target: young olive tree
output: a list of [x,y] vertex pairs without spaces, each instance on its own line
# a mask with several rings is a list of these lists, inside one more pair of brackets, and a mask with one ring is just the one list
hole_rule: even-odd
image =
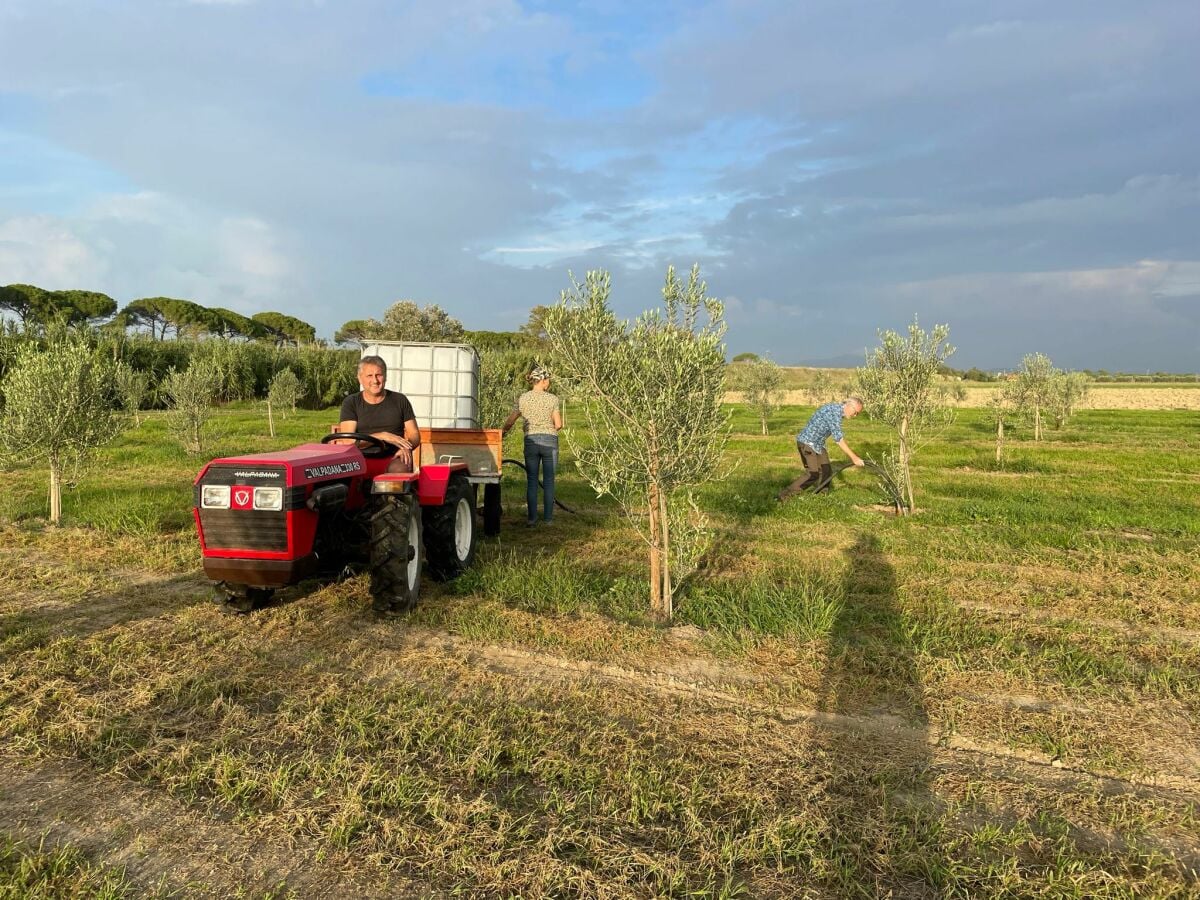
[[149,376],[144,372],[137,371],[123,362],[117,362],[113,372],[116,395],[121,405],[127,413],[133,417],[135,426],[140,428],[140,410],[149,393]]
[[273,412],[278,408],[286,419],[287,411],[295,412],[297,404],[303,396],[304,390],[300,380],[290,368],[283,368],[273,377],[269,385],[266,403],[268,415],[269,432],[271,437],[275,437]]
[[1003,462],[1003,449],[1006,433],[1006,425],[1010,424],[1017,413],[1017,405],[1013,397],[1011,389],[1001,388],[988,400],[986,405],[987,415],[994,425],[996,438],[995,453],[995,461],[998,468]]
[[162,388],[168,407],[166,420],[168,430],[181,444],[188,454],[202,453],[207,430],[213,413],[213,406],[221,386],[221,374],[208,360],[199,360],[182,371],[172,369],[164,380]]
[[64,475],[77,471],[95,449],[109,442],[125,428],[128,420],[119,407],[115,391],[113,363],[81,339],[69,338],[51,343],[42,351],[33,342],[22,347],[3,381],[5,404],[0,417],[0,448],[7,460],[26,462],[46,460],[50,471],[49,511],[51,524],[60,523]]
[[1082,372],[1061,372],[1052,380],[1048,410],[1055,429],[1061,429],[1078,408],[1087,400],[1089,392],[1088,376]]
[[759,417],[762,435],[769,435],[769,419],[782,403],[784,376],[782,368],[778,364],[766,357],[756,357],[730,367],[734,388],[743,392],[743,400]]
[[830,400],[834,394],[834,382],[829,373],[822,370],[818,370],[813,373],[812,379],[805,391],[811,403],[818,406]]
[[945,386],[938,377],[939,368],[955,349],[947,343],[949,326],[936,324],[928,335],[915,320],[908,327],[907,337],[890,330],[880,332],[880,346],[867,356],[866,366],[857,371],[857,384],[870,417],[890,426],[896,432],[895,479],[903,494],[908,514],[915,511],[911,466],[912,457],[925,438],[951,422],[955,411],[948,405]]
[[1035,441],[1041,440],[1043,433],[1043,413],[1052,403],[1055,393],[1055,382],[1061,375],[1048,356],[1039,353],[1025,355],[1015,381],[1011,387],[1011,396],[1020,410],[1031,418],[1033,423]]
[[590,271],[582,284],[575,280],[543,320],[555,370],[579,399],[577,408],[595,442],[579,440],[570,428],[566,434],[584,477],[600,495],[609,494],[619,502],[649,546],[651,608],[664,621],[672,616],[675,589],[697,565],[710,537],[704,518],[692,499],[691,488],[715,478],[730,428],[721,407],[725,379],[723,306],[708,296],[695,266],[685,285],[670,267],[663,287],[664,308],[645,312],[632,324],[617,319],[608,303],[611,286],[608,272]]

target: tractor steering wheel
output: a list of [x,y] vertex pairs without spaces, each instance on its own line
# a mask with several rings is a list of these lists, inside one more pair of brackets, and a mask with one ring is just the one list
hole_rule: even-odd
[[385,441],[370,434],[361,432],[334,432],[321,437],[320,443],[325,444],[336,440],[349,439],[366,442],[372,445],[372,449],[377,449],[386,454],[393,454],[397,448]]

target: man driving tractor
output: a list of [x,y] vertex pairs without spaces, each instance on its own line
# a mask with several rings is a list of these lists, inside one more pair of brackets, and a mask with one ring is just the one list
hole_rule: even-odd
[[396,447],[396,453],[387,470],[392,473],[413,472],[414,450],[422,443],[412,404],[404,394],[386,389],[386,363],[380,356],[363,356],[358,365],[357,376],[362,392],[348,395],[342,404],[337,431],[342,433],[357,432],[369,434]]

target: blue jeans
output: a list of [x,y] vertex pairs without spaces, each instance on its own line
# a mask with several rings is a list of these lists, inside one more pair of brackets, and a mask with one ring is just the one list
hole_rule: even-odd
[[558,435],[535,434],[524,436],[524,451],[527,476],[527,501],[528,519],[532,522],[537,520],[537,510],[539,465],[542,473],[541,478],[544,489],[544,520],[548,522],[552,521],[555,492],[555,477],[558,455]]

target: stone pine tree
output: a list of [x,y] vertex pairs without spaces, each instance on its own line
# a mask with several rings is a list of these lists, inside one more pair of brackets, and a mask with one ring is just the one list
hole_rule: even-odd
[[114,439],[129,421],[119,405],[114,382],[114,364],[80,338],[71,336],[54,341],[43,350],[30,342],[21,349],[3,381],[4,409],[0,416],[0,449],[8,460],[26,462],[46,461],[50,472],[49,511],[51,523],[58,524],[62,516],[62,486],[67,476],[76,472],[96,449]]
[[631,324],[617,319],[609,305],[610,275],[595,270],[562,294],[560,303],[545,313],[544,322],[554,372],[575,392],[577,414],[586,422],[592,441],[579,440],[569,428],[567,436],[583,476],[600,495],[609,494],[620,503],[648,545],[652,613],[665,621],[672,616],[675,589],[698,563],[710,534],[689,490],[716,477],[730,427],[721,408],[725,380],[723,307],[709,296],[695,266],[685,284],[669,267],[663,291],[664,307],[646,312]]
[[936,324],[928,335],[914,319],[905,336],[890,330],[879,332],[880,346],[867,355],[866,366],[857,371],[857,384],[870,417],[891,427],[896,435],[896,452],[891,466],[897,486],[902,492],[906,511],[911,514],[915,509],[911,464],[912,457],[925,438],[953,420],[953,409],[949,406],[945,386],[938,377],[939,369],[955,350],[947,342],[950,327]]

